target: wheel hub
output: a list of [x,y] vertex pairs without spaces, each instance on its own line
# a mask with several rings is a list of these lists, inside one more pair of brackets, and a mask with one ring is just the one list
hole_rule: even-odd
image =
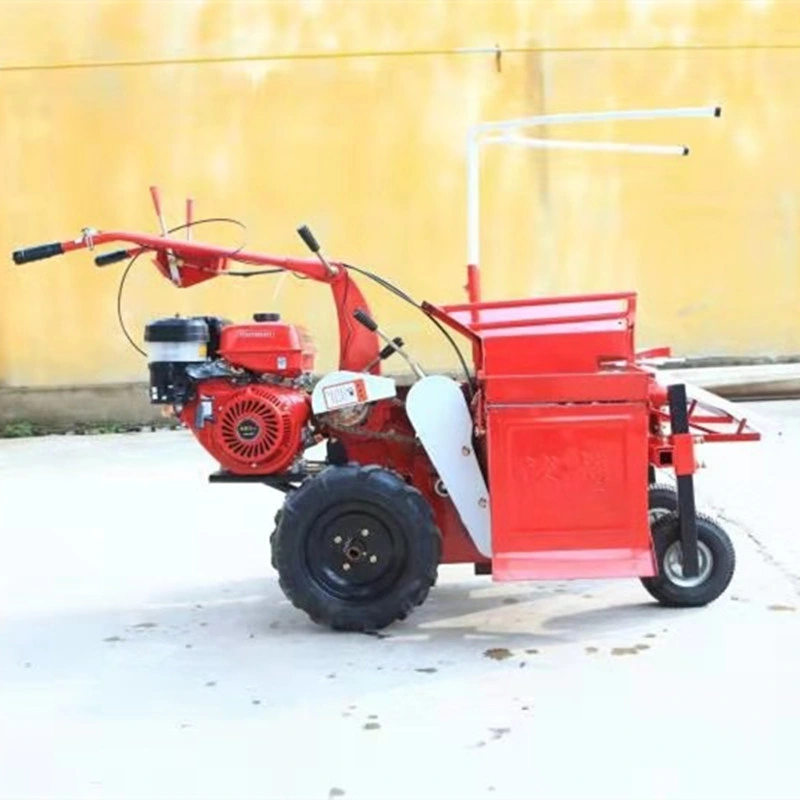
[[344,511],[334,514],[316,529],[307,558],[308,569],[314,578],[331,593],[343,597],[373,598],[381,595],[393,582],[402,569],[406,559],[406,552],[400,538],[391,527],[365,510],[355,509]]
[[359,545],[355,544],[356,545],[349,545],[345,550],[345,554],[348,559],[353,562],[357,562],[364,556],[365,552]]
[[698,540],[698,575],[694,577],[685,577],[683,571],[683,559],[681,541],[675,541],[667,549],[664,554],[663,561],[664,572],[670,581],[677,586],[684,588],[692,588],[700,585],[706,581],[712,572],[713,564],[713,556],[710,550],[704,542]]

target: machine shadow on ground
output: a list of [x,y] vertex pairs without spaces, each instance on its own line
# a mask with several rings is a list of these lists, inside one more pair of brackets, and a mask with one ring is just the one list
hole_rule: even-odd
[[590,647],[610,637],[615,645],[649,634],[653,636],[692,611],[665,609],[648,600],[637,583],[581,582],[558,584],[517,584],[512,589],[478,579],[443,582],[432,590],[425,604],[403,621],[374,634],[340,633],[315,624],[286,600],[274,580],[251,580],[187,589],[152,598],[136,607],[68,612],[4,624],[5,636],[15,640],[18,659],[25,661],[25,642],[39,646],[46,640],[61,653],[58,670],[71,672],[97,657],[98,648],[108,648],[124,659],[125,649],[145,644],[178,652],[185,650],[180,659],[191,658],[192,652],[202,658],[249,659],[253,647],[282,653],[284,657],[318,647],[326,648],[325,669],[332,668],[349,659],[380,658],[385,652],[412,662],[424,658],[470,659],[482,654],[502,660],[515,654],[540,653],[566,646]]

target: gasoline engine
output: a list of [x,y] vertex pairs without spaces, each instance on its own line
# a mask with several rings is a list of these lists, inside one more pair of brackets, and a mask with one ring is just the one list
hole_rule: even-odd
[[305,449],[314,443],[309,390],[315,352],[311,339],[303,328],[281,321],[278,313],[255,314],[253,324],[235,324],[218,317],[177,317],[157,319],[146,325],[151,403],[169,406],[223,469],[233,474],[275,474],[289,471]]

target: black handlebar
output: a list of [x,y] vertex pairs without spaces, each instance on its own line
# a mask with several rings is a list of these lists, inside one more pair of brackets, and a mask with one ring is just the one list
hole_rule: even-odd
[[361,309],[356,309],[353,313],[353,315],[357,321],[369,330],[374,332],[379,328],[375,322],[366,312]]
[[19,250],[13,252],[12,257],[15,264],[23,264],[52,257],[63,254],[63,248],[61,243],[55,242],[56,243],[45,244]]
[[109,253],[98,255],[94,260],[96,267],[102,267],[119,262],[128,258],[130,254],[128,250],[124,249],[122,250],[114,251]]
[[318,253],[320,250],[320,246],[313,234],[306,224],[297,229],[297,232],[308,248],[314,253]]

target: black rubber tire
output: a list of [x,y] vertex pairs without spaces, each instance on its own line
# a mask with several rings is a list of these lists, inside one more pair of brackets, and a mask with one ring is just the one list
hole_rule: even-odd
[[[293,605],[304,612],[316,623],[336,630],[366,632],[376,631],[405,618],[417,606],[423,604],[436,580],[441,553],[441,538],[431,507],[421,493],[395,473],[380,467],[349,464],[329,467],[288,495],[276,520],[277,526],[271,538],[273,563],[278,572],[281,589]],[[381,541],[394,548],[381,560],[375,589],[348,583],[363,575],[370,567],[358,566],[359,575],[341,572],[333,563],[343,557],[331,543],[333,530],[347,532],[347,523],[336,517],[337,509],[348,510],[352,519],[366,513],[385,534]],[[315,563],[314,553],[331,554],[325,564]]]
[[277,563],[275,555],[275,543],[277,534],[277,530],[280,524],[283,511],[283,507],[280,507],[276,513],[274,519],[274,527],[270,536],[271,564],[273,569],[277,570]]
[[698,543],[703,543],[711,553],[712,565],[708,578],[698,585],[689,587],[681,586],[673,582],[664,568],[664,557],[668,547],[680,539],[680,524],[677,512],[671,512],[655,521],[651,528],[659,572],[658,576],[642,578],[641,583],[651,596],[666,607],[697,607],[706,605],[714,601],[726,590],[732,579],[736,564],[735,550],[728,534],[711,518],[702,514],[696,514]]
[[657,483],[650,486],[648,492],[648,507],[649,511],[673,512],[678,510],[678,498],[676,489],[666,484]]

